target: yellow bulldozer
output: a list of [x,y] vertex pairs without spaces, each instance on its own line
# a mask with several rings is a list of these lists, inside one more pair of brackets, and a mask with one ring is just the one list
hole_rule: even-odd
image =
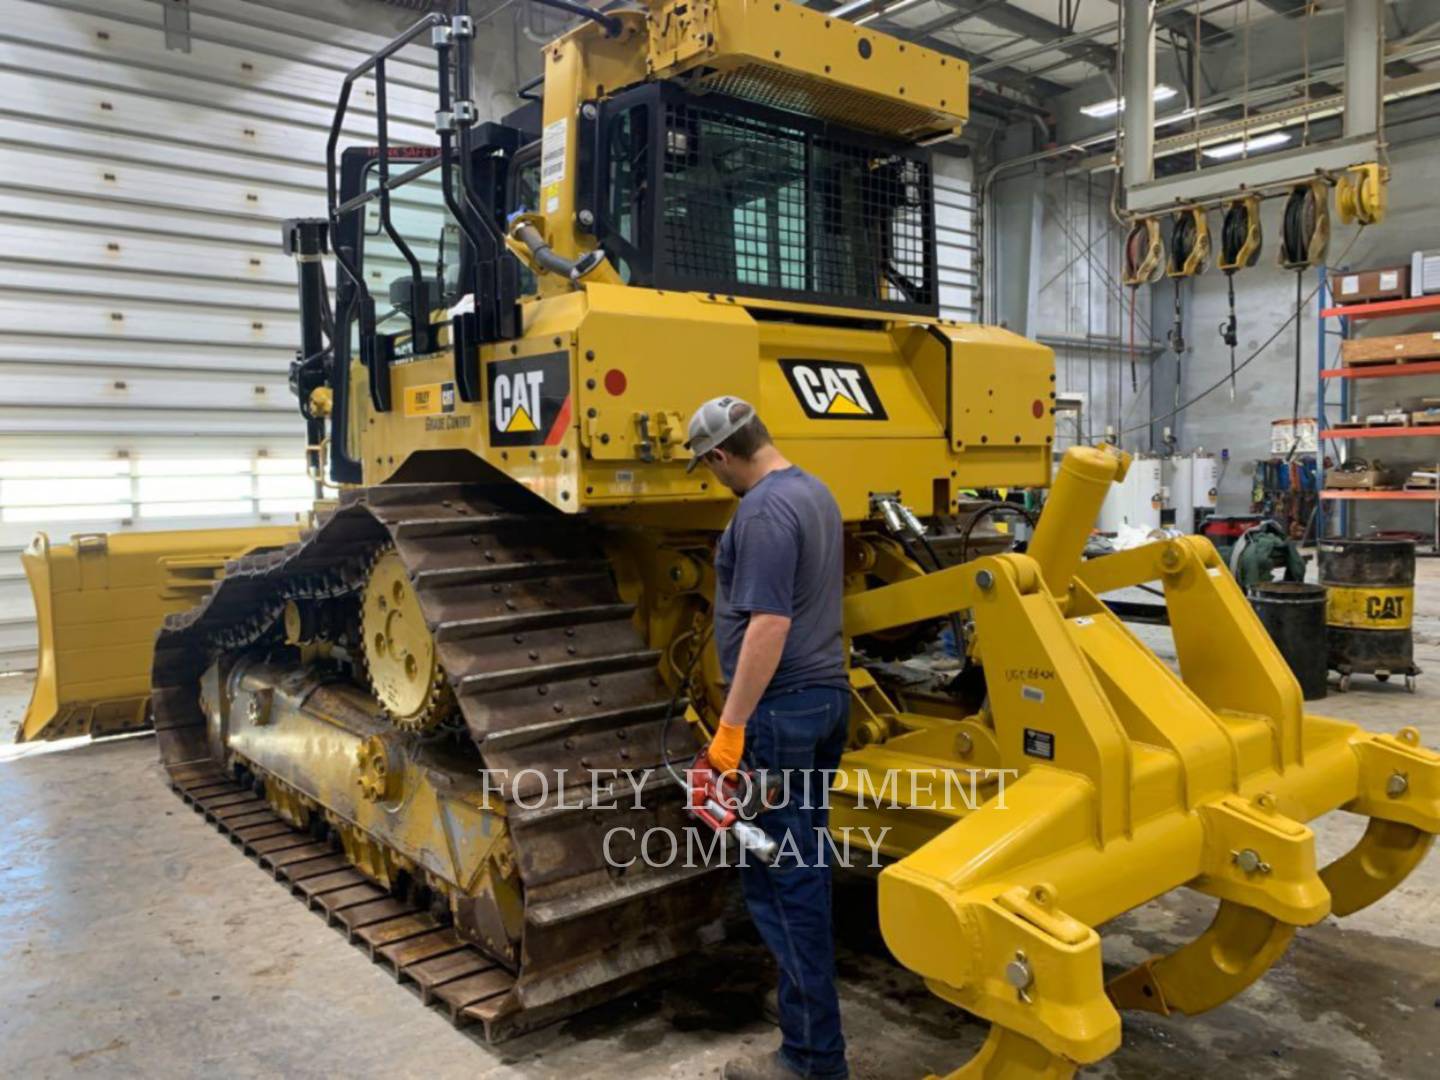
[[[543,49],[543,92],[509,117],[482,121],[470,93],[474,23],[465,15],[428,15],[344,78],[327,155],[328,215],[286,223],[300,284],[302,345],[291,373],[313,463],[343,492],[295,542],[236,558],[196,606],[167,615],[155,645],[150,701],[162,758],[175,789],[288,887],[453,1018],[499,1038],[628,990],[716,939],[724,871],[643,858],[645,837],[688,828],[681,792],[663,766],[692,756],[724,697],[710,639],[714,542],[733,510],[732,495],[686,465],[685,418],[706,398],[731,393],[755,402],[785,455],[829,484],[846,519],[846,612],[853,695],[851,746],[834,781],[832,826],[880,835],[879,915],[889,948],[940,996],[992,1024],[985,1048],[953,1077],[1066,1077],[1119,1047],[1122,1009],[1200,1012],[1243,990],[1280,956],[1296,928],[1370,904],[1407,876],[1440,830],[1440,759],[1409,730],[1384,735],[1304,713],[1297,684],[1208,542],[1185,536],[1087,562],[1081,556],[1101,502],[1129,460],[1109,447],[1070,449],[1052,480],[1054,369],[1050,351],[1004,330],[940,318],[930,142],[960,129],[968,109],[965,63],[787,1],[647,0],[599,10],[551,0],[585,21]],[[1097,925],[1181,885],[1219,898],[1218,915],[1196,942],[1105,984]],[[387,131],[385,60],[412,43],[435,49],[436,145],[394,145]],[[1027,551],[975,546],[969,488],[1052,488]],[[1109,612],[1102,595],[1143,582],[1163,587],[1180,661],[1177,674]],[[894,682],[884,664],[950,625],[965,676],[922,694]],[[1338,807],[1371,819],[1356,849],[1320,870],[1307,821]],[[340,145],[352,90],[374,81],[374,143]]]

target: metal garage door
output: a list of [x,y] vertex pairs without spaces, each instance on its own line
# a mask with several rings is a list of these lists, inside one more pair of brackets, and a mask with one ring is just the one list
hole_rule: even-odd
[[[33,615],[17,554],[37,529],[60,541],[72,533],[292,520],[313,489],[303,472],[302,431],[285,379],[296,341],[294,268],[278,249],[282,219],[323,212],[323,147],[341,74],[384,38],[242,0],[71,0],[0,0],[0,325],[0,670],[34,665]],[[390,62],[392,130],[399,142],[432,142],[431,50],[414,46]],[[350,132],[361,141],[373,119],[359,93]]]

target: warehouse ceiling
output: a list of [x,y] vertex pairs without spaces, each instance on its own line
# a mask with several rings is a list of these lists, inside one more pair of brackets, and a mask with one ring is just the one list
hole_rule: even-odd
[[[1120,0],[876,0],[848,16],[968,59],[978,80],[982,107],[1016,92],[1019,104],[1053,105],[1055,98],[1098,79],[1113,80],[1117,59]],[[1227,88],[1236,53],[1242,50],[1247,22],[1253,35],[1270,26],[1262,64],[1257,51],[1255,67],[1272,70],[1278,60],[1293,73],[1304,69],[1307,47],[1315,63],[1339,45],[1344,0],[1308,4],[1293,0],[1163,0],[1158,5],[1158,54],[1188,69],[1194,40],[1200,42],[1199,90],[1214,93]],[[1387,39],[1392,43],[1414,36],[1436,35],[1434,3],[1387,3]],[[1440,59],[1440,42],[1420,62],[1396,60],[1389,65],[1389,75],[1407,75]],[[1312,98],[1335,89],[1318,80],[1311,83]],[[828,0],[816,0],[810,6],[824,9],[837,7]],[[1182,97],[1191,90],[1181,78]],[[1274,33],[1276,26],[1289,23],[1282,33]]]
[[[1017,112],[1047,119],[1061,141],[1075,141],[1114,123],[1071,122],[1081,106],[1114,96],[1121,0],[808,0],[807,7],[836,14],[966,60],[972,67],[972,106],[979,120],[1009,121]],[[1157,0],[1159,72],[1176,94],[1156,111],[1160,119],[1194,120],[1195,105],[1211,121],[1237,117],[1254,108],[1270,108],[1335,94],[1343,37],[1343,0]],[[1398,0],[1385,4],[1389,77],[1404,77],[1428,70],[1440,71],[1440,12],[1433,0]],[[471,0],[470,11],[481,21],[518,8],[521,25],[535,41],[565,29],[567,16],[529,0]],[[450,10],[454,0],[379,0],[393,11]],[[621,7],[626,0],[583,0],[596,7]],[[1261,95],[1255,103],[1239,100],[1252,93]]]

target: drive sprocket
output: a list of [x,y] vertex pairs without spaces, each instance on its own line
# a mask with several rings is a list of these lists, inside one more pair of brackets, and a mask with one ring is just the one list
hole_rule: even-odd
[[363,651],[365,667],[373,693],[394,725],[402,731],[424,732],[438,725],[453,711],[454,702],[430,632],[404,562],[393,546],[379,548],[368,572],[362,600]]

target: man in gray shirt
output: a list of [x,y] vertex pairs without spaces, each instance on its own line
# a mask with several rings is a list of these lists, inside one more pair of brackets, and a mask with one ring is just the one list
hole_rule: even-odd
[[732,1060],[724,1068],[725,1080],[843,1080],[848,1074],[835,979],[830,873],[823,838],[828,827],[827,775],[838,766],[848,732],[849,694],[841,621],[843,590],[843,528],[838,505],[824,484],[784,459],[750,404],[731,396],[708,400],[692,417],[689,428],[690,468],[702,463],[741,500],[716,549],[715,640],[728,695],[707,756],[723,772],[742,765],[784,780],[785,804],[761,814],[756,821],[781,847],[771,867],[755,862],[741,867],[747,909],[779,967],[778,1000],[782,1041],[778,1051]]

